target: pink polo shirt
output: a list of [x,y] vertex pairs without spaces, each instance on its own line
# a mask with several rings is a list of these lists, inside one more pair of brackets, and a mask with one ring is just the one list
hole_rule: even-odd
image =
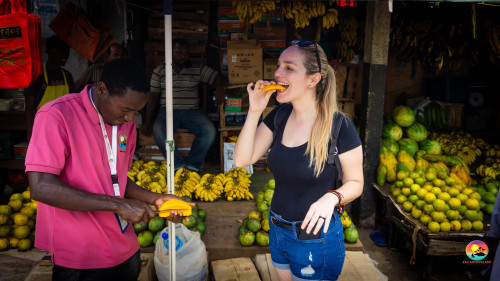
[[[110,170],[103,136],[97,112],[90,100],[87,86],[81,93],[66,95],[42,106],[36,115],[32,136],[26,156],[26,172],[34,171],[58,175],[61,180],[75,188],[88,192],[114,196]],[[111,212],[81,212],[65,210],[38,203],[35,246],[52,253],[56,265],[77,269],[102,268],[116,266],[131,257],[140,248],[132,224],[122,233],[115,214]],[[120,198],[124,196],[127,179],[127,172],[130,167],[136,143],[136,129],[134,121],[118,126],[117,139],[126,138],[126,143],[119,143],[117,155],[117,170],[120,186]],[[112,127],[106,124],[107,135],[112,138]]]

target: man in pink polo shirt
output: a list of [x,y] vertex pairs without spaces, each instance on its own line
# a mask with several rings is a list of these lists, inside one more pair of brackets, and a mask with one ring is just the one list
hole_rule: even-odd
[[[132,224],[148,220],[155,215],[148,203],[157,207],[169,199],[181,199],[173,195],[164,195],[150,192],[138,186],[127,177],[136,143],[135,113],[145,105],[148,99],[149,85],[148,77],[144,69],[136,60],[127,58],[115,60],[105,65],[100,81],[97,86],[89,85],[79,94],[66,95],[43,106],[37,113],[25,163],[30,182],[32,198],[39,201],[37,218],[35,247],[51,252],[54,265],[52,280],[137,280],[141,266],[139,246]],[[167,219],[178,223],[182,218],[182,214],[176,213]]]

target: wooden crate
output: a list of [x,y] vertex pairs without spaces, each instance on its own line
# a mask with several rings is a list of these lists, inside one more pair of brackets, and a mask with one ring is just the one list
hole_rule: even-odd
[[191,148],[195,135],[191,133],[184,129],[180,129],[175,132],[174,137],[175,145],[182,157],[186,157],[189,155]]
[[[52,274],[53,264],[50,260],[42,259],[33,268],[29,274],[25,279],[25,281],[52,281]],[[154,267],[154,258],[153,253],[141,253],[141,257],[142,265],[140,274],[138,280],[145,281],[158,281]]]
[[232,281],[236,280],[249,281],[261,281],[259,274],[254,264],[250,258],[244,257],[236,258],[215,261],[211,263],[212,268],[213,280],[216,281]]
[[[174,134],[174,139],[175,145],[182,157],[187,157],[191,149],[192,144],[195,136],[191,133],[185,129],[178,129]],[[153,136],[146,136],[139,132],[139,143],[141,147],[140,150],[141,156],[145,156],[149,159],[150,158],[146,156],[162,156],[162,155],[159,149],[153,147],[158,146],[154,140]],[[156,159],[150,159],[153,160],[158,160]]]
[[343,112],[347,114],[351,120],[354,120],[355,106],[355,101],[350,99],[340,98],[338,98],[338,109]]
[[[338,280],[341,281],[355,280],[360,281],[381,281],[383,280],[376,268],[370,263],[362,252],[356,252],[346,251],[346,254],[343,268]],[[279,281],[272,263],[270,254],[260,254],[255,256],[255,263],[262,279],[262,281]]]
[[450,129],[460,129],[462,126],[463,112],[464,104],[462,103],[440,102],[444,109],[447,123],[447,128]]

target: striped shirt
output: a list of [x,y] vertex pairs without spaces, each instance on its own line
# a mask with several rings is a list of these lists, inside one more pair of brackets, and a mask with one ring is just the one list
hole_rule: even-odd
[[[218,72],[207,66],[201,66],[189,65],[181,70],[179,74],[173,71],[173,109],[195,109],[199,107],[199,99],[198,86],[200,82],[211,84],[214,82]],[[150,84],[150,92],[161,92],[160,104],[162,108],[166,104],[165,81],[165,64],[162,64],[154,69]]]

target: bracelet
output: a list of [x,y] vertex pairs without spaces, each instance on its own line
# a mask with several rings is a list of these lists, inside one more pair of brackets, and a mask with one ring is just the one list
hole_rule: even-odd
[[335,195],[339,200],[338,204],[334,207],[334,209],[337,213],[342,214],[345,209],[345,204],[342,203],[343,195],[339,192],[335,190],[329,190],[328,192]]

